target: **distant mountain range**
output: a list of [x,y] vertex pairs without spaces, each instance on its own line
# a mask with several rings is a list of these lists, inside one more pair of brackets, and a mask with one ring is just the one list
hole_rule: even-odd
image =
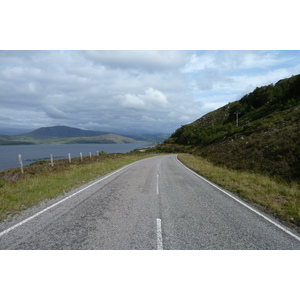
[[76,128],[64,126],[54,126],[52,127],[43,127],[28,133],[23,134],[20,136],[32,137],[30,138],[39,139],[65,138],[86,137],[99,136],[103,135],[108,134],[108,132],[92,131],[88,130],[84,130]]
[[112,133],[99,131],[83,130],[82,129],[65,126],[55,126],[51,127],[43,127],[35,130],[31,132],[13,136],[9,135],[0,135],[0,145],[37,144],[67,144],[88,143],[111,144],[133,143],[140,142],[158,142],[163,141],[171,135],[167,134],[162,134],[128,135],[124,136]]

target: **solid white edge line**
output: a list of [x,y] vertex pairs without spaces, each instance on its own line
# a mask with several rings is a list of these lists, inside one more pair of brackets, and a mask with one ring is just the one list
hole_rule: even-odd
[[181,162],[179,161],[177,157],[176,156],[177,161],[184,167],[195,175],[202,179],[204,181],[208,183],[225,194],[230,197],[236,201],[249,209],[274,225],[290,235],[300,242],[300,237],[296,235],[284,227],[277,223],[272,220],[263,214],[251,207],[247,205],[247,204],[236,198],[224,190],[219,187],[200,175],[195,172],[186,166]]
[[157,223],[157,250],[163,250],[162,232],[161,223],[161,219],[156,219]]
[[16,228],[24,224],[54,207],[76,195],[87,189],[96,184],[112,176],[126,168],[136,163],[137,162],[134,162],[121,168],[109,174],[93,183],[82,189],[67,197],[48,207],[30,217],[24,220],[5,230],[0,233],[0,237],[6,234]]

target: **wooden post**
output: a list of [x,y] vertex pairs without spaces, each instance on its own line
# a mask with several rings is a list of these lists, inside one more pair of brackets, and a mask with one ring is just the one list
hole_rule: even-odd
[[83,160],[82,153],[83,152],[80,152],[81,162]]
[[54,155],[50,154],[50,162],[51,160],[50,164],[53,168],[54,165],[53,160],[53,156]]
[[24,173],[22,159],[21,153],[20,155],[19,153],[18,157],[20,165],[20,169],[22,174]]
[[71,155],[72,154],[68,153],[69,161],[70,164],[71,162]]

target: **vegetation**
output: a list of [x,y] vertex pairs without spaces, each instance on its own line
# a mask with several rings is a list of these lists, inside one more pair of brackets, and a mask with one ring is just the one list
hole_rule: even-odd
[[151,154],[146,155],[141,153],[121,154],[107,154],[101,151],[100,156],[84,157],[83,161],[79,158],[73,158],[71,165],[67,159],[55,161],[54,166],[50,166],[49,161],[40,161],[24,167],[24,173],[22,175],[19,168],[10,169],[0,172],[0,221],[27,208],[38,204],[40,201],[57,196],[100,176],[102,176],[108,173],[132,162],[152,156]]
[[142,141],[156,143],[165,141],[166,139],[170,137],[171,134],[162,133],[160,134],[142,134],[128,135],[124,135],[126,136],[133,139],[140,141]]
[[[289,182],[295,181],[300,182],[300,74],[287,79],[281,80],[275,84],[257,88],[251,93],[246,95],[239,100],[228,104],[206,115],[192,123],[177,129],[164,143],[157,146],[157,151],[191,153],[205,158],[217,165],[237,170],[253,172],[271,176]],[[238,112],[238,127],[237,124],[237,116]]]

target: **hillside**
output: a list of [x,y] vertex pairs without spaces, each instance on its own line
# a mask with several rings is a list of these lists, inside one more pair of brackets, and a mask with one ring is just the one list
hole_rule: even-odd
[[129,135],[123,135],[125,136],[136,140],[148,142],[154,142],[152,143],[158,142],[162,142],[169,138],[171,134],[161,133],[163,134],[147,134]]
[[22,144],[23,145],[29,144],[33,144],[32,142],[15,139],[14,137],[7,135],[0,134],[0,145],[18,145]]
[[24,134],[16,136],[0,135],[0,145],[21,145],[32,144],[30,145],[39,144],[79,144],[88,143],[111,144],[132,143],[136,143],[137,141],[133,139],[123,136],[115,134],[105,132],[93,131],[81,130],[81,129],[64,126],[56,126],[52,127],[46,127],[40,128],[29,133]]
[[266,174],[289,181],[300,181],[300,74],[287,79],[280,80],[275,84],[256,88],[253,92],[246,95],[239,100],[228,104],[214,111],[209,113],[197,120],[176,130],[158,149],[171,152],[188,152],[205,157],[213,163],[235,169],[251,171]]
[[104,135],[88,137],[84,137],[71,139],[67,142],[65,143],[70,143],[75,144],[73,143],[80,144],[96,143],[103,144],[113,144],[134,143],[138,142],[136,140],[123,136],[122,136],[115,134],[104,134]]

